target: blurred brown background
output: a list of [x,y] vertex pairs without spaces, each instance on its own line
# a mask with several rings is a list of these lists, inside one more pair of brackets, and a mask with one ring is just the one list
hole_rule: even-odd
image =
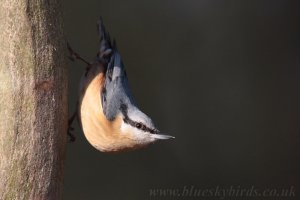
[[[180,189],[186,186],[194,186],[198,188],[238,185],[242,187],[254,186],[264,188],[294,186],[299,192],[300,172],[299,155],[300,119],[300,1],[279,0],[230,1],[218,0],[161,0],[143,1],[135,0],[79,1],[63,0],[63,6],[66,38],[75,50],[89,60],[94,60],[98,46],[98,38],[95,24],[101,15],[109,32],[116,40],[128,73],[130,84],[138,104],[142,110],[150,116],[161,130],[177,138],[172,141],[165,141],[152,145],[145,149],[121,154],[107,154],[96,151],[86,141],[77,123],[75,127],[76,142],[68,145],[67,155],[64,200],[88,200],[150,199],[149,189],[160,188],[171,188]],[[80,76],[84,68],[83,64],[69,62],[70,80],[70,112],[74,110]],[[163,197],[159,199],[188,199],[184,197]],[[218,199],[216,196],[208,199]]]

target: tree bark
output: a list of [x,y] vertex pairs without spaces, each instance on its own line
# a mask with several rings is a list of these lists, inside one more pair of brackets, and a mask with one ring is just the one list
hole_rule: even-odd
[[39,199],[60,199],[62,193],[63,175],[67,130],[67,74],[65,50],[66,46],[63,34],[61,9],[59,0],[0,0],[0,200],[18,199],[23,200],[28,199],[32,200]]

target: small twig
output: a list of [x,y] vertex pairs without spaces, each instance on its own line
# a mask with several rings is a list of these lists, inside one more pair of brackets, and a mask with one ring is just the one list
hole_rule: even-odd
[[93,65],[91,63],[87,61],[83,58],[77,53],[72,49],[68,42],[67,43],[67,47],[70,53],[69,59],[73,61],[77,60],[75,59],[80,60],[82,61],[89,66]]

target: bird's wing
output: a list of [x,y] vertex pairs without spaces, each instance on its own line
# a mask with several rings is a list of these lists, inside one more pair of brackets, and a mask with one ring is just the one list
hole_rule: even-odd
[[105,82],[103,88],[101,92],[101,100],[104,114],[108,120],[113,120],[120,111],[120,106],[124,103],[128,104],[129,103],[134,104],[131,93],[129,88],[128,81],[125,69],[123,62],[114,42],[111,44],[109,35],[105,30],[103,23],[100,20],[99,27],[99,33],[101,34],[100,39],[100,50],[98,55],[100,59],[104,60],[108,63],[105,75]]

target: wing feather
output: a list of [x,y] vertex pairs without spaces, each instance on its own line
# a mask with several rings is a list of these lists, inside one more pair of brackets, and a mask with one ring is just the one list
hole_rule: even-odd
[[[113,120],[120,111],[121,104],[134,104],[134,100],[133,100],[131,92],[129,88],[128,80],[123,62],[115,44],[111,45],[109,34],[106,31],[102,21],[100,21],[99,26],[99,33],[101,34],[100,39],[100,47],[99,58],[107,61],[107,67],[105,75],[105,82],[103,88],[101,92],[101,98],[103,109],[105,115],[108,120]],[[109,52],[109,54],[106,53]]]

